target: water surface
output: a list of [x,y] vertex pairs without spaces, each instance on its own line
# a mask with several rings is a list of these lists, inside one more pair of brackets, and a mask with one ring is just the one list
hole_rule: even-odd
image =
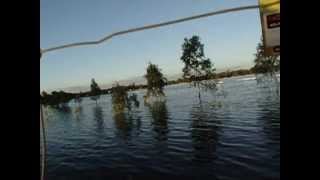
[[202,93],[202,100],[200,104],[196,91],[185,84],[174,85],[166,87],[167,102],[148,106],[143,103],[144,90],[137,91],[140,102],[140,108],[133,108],[131,112],[120,113],[115,115],[112,110],[110,95],[101,96],[97,106],[94,101],[85,98],[79,108],[77,104],[69,103],[70,111],[60,111],[48,108],[45,109],[48,148],[47,157],[47,166],[48,180],[53,179],[74,179],[78,180],[91,179],[139,179],[143,177],[181,177],[193,179],[257,180],[264,179],[280,179],[280,100],[274,90],[273,84],[266,86],[258,86],[253,76],[242,76],[222,80],[225,93],[219,97],[206,93]]

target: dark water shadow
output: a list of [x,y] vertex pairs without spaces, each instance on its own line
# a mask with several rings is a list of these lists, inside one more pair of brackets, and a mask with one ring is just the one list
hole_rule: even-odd
[[117,133],[116,133],[121,139],[126,140],[130,139],[132,127],[133,126],[132,119],[128,118],[127,117],[125,112],[117,112],[113,117],[115,121],[115,125],[116,127]]
[[141,120],[140,116],[137,115],[137,112],[133,111],[124,110],[115,112],[113,112],[113,117],[116,129],[116,135],[120,138],[125,141],[127,141],[131,140],[132,136],[135,135],[139,135],[141,131]]
[[211,108],[208,104],[200,104],[194,106],[191,111],[191,117],[192,121],[191,126],[191,134],[193,150],[193,162],[200,163],[200,164],[204,163],[204,164],[212,162],[217,157],[215,153],[217,145],[219,139],[218,135],[219,127],[217,124],[221,124],[220,123],[215,115],[215,110]]
[[258,116],[259,121],[260,121],[263,128],[263,131],[266,136],[270,142],[280,142],[280,99],[278,99],[274,97],[267,96],[262,99],[262,100],[258,102],[259,111]]
[[263,113],[260,114],[260,119],[263,121],[265,133],[269,136],[272,141],[275,138],[280,141],[280,107],[276,107],[272,109],[267,109],[263,108],[262,111]]
[[274,179],[280,179],[280,100],[274,99],[274,98],[270,100],[270,97],[265,97],[265,101],[259,103],[258,106],[260,110],[258,114],[258,119],[262,128],[261,136],[263,139],[259,146],[260,148],[265,150],[264,153],[261,153],[261,157],[262,161],[266,161],[267,163],[263,165],[265,169],[264,171],[265,175],[270,177]]
[[155,136],[154,138],[158,141],[165,141],[168,139],[167,135],[169,131],[168,128],[168,123],[169,115],[167,107],[165,101],[157,101],[151,104],[146,104],[146,105],[148,108],[152,118],[152,125]]
[[104,129],[104,122],[103,111],[101,106],[98,105],[93,107],[93,111],[94,119],[96,123],[96,131],[99,133],[103,133]]

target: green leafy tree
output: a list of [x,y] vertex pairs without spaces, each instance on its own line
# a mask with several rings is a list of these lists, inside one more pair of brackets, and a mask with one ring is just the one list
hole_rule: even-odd
[[184,63],[183,74],[183,78],[185,79],[189,79],[192,85],[198,89],[199,94],[198,95],[200,103],[201,101],[201,89],[210,90],[216,90],[217,86],[217,84],[215,80],[208,80],[210,76],[211,77],[214,76],[215,72],[215,67],[214,69],[213,64],[210,59],[205,57],[204,50],[204,44],[201,43],[199,36],[193,36],[189,39],[185,37],[184,42],[182,48],[183,53],[180,59]]
[[147,92],[146,97],[155,96],[163,96],[165,95],[163,91],[165,84],[166,86],[167,80],[164,76],[161,71],[161,69],[159,69],[157,65],[150,63],[149,64],[146,69],[147,71],[147,72],[144,77],[146,78],[147,82]]
[[280,71],[280,55],[265,56],[264,52],[265,50],[263,43],[263,39],[262,38],[258,45],[256,49],[258,51],[255,53],[254,66],[252,69],[256,74],[266,74],[273,75],[277,72]]
[[91,81],[90,90],[91,88],[90,93],[90,95],[92,100],[96,101],[97,104],[97,100],[100,98],[101,90],[99,86],[95,81],[95,79],[92,79]]

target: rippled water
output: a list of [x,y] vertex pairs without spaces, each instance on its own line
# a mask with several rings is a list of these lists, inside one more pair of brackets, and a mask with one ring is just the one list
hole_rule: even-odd
[[231,179],[236,180],[280,179],[280,101],[274,90],[269,87],[257,86],[255,79],[249,76],[224,79],[224,96],[215,97],[208,93],[202,93],[202,101],[200,105],[197,95],[197,91],[184,84],[170,86],[166,88],[167,101],[149,106],[143,104],[144,91],[137,91],[141,106],[125,113],[113,115],[110,95],[102,96],[97,105],[89,99],[84,99],[80,108],[75,104],[70,103],[70,111],[60,111],[48,108],[45,110],[48,148],[47,157],[47,167],[48,179],[74,179],[78,180],[91,179],[139,179],[143,177],[181,177],[193,179]]

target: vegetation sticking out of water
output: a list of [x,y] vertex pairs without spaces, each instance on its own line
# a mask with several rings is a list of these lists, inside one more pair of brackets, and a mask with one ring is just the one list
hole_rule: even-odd
[[144,97],[144,102],[146,103],[154,101],[162,101],[162,99],[165,99],[164,86],[166,85],[167,81],[167,79],[166,79],[157,65],[150,63],[149,64],[146,70],[147,72],[144,77],[146,78],[147,82],[147,92],[145,96]]
[[[276,74],[280,72],[280,56],[264,56],[264,47],[262,41],[258,43],[257,50],[254,61],[255,66],[250,69],[243,69],[232,71],[228,71],[217,73],[214,65],[209,58],[206,58],[204,52],[204,44],[201,43],[199,36],[193,36],[190,38],[185,38],[182,47],[183,52],[180,60],[185,64],[182,70],[183,74],[182,78],[176,80],[168,81],[161,72],[157,65],[149,63],[145,77],[147,81],[147,85],[137,85],[133,84],[126,86],[122,86],[118,85],[108,89],[101,89],[96,81],[92,78],[89,92],[71,93],[60,91],[54,91],[50,94],[44,91],[40,95],[40,103],[46,106],[50,106],[59,109],[65,109],[65,107],[72,99],[80,105],[83,97],[89,97],[98,104],[99,95],[117,93],[112,96],[120,96],[115,99],[116,109],[120,109],[128,108],[131,101],[135,105],[139,104],[136,95],[131,95],[129,98],[126,92],[133,90],[144,89],[148,89],[145,98],[154,101],[163,101],[165,96],[163,89],[167,85],[182,83],[190,83],[190,85],[198,89],[198,96],[201,103],[201,91],[209,91],[216,95],[218,84],[218,79],[240,75],[255,74],[256,76],[257,83],[262,85],[267,84],[271,81],[277,83],[277,94],[280,95],[280,84]],[[225,96],[224,92],[220,93]]]
[[122,112],[127,108],[129,110],[133,109],[132,108],[132,106],[139,107],[139,102],[137,99],[137,95],[135,94],[134,93],[129,96],[128,95],[127,89],[123,86],[121,86],[117,83],[113,88],[112,93],[112,103],[113,109],[115,113]]
[[259,86],[266,87],[270,87],[270,83],[275,84],[276,90],[277,95],[280,96],[280,82],[277,76],[278,73],[280,73],[280,55],[266,56],[264,55],[265,49],[263,43],[263,39],[261,39],[261,40],[258,44],[256,49],[257,51],[255,55],[254,63],[255,63],[254,67],[252,69],[254,70],[256,77],[257,82]]
[[[199,36],[193,36],[189,39],[185,37],[184,42],[182,48],[183,53],[180,59],[184,64],[183,73],[183,77],[191,80],[191,83],[194,87],[199,89],[198,94],[199,101],[201,102],[201,89],[215,91],[217,88],[217,82],[213,79],[208,78],[211,77],[215,75],[216,70],[213,66],[213,64],[210,59],[205,57],[204,50],[204,44],[201,43],[200,38]],[[205,77],[205,80],[201,78]]]

